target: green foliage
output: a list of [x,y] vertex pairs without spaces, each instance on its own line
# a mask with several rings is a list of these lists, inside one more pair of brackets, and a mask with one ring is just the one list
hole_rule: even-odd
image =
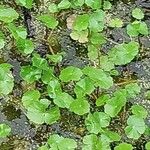
[[136,8],[132,10],[132,16],[137,19],[139,19],[139,20],[144,18],[144,14],[142,10],[140,8]]
[[89,45],[88,46],[88,56],[91,61],[95,61],[98,57],[99,53],[99,50],[97,49],[98,48],[91,44]]
[[16,2],[16,3],[29,9],[33,7],[32,6],[33,0],[15,0]]
[[46,14],[39,16],[38,19],[39,20],[44,23],[47,27],[51,29],[55,29],[57,27],[58,23],[58,21],[51,15]]
[[118,18],[113,18],[115,19],[111,19],[109,23],[110,28],[111,27],[115,27],[119,28],[123,26],[123,21],[122,20]]
[[150,99],[150,90],[149,90],[145,92],[145,96],[149,101]]
[[115,150],[133,150],[133,146],[130,144],[126,143],[122,143],[120,144],[113,149]]
[[3,21],[5,23],[9,23],[17,19],[18,19],[19,15],[13,8],[10,8],[0,7],[0,21]]
[[101,8],[102,2],[101,0],[93,0],[95,1],[91,0],[85,0],[85,4],[93,9],[97,9]]
[[107,10],[111,9],[112,5],[108,0],[105,0],[103,5],[103,9],[106,10]]
[[60,136],[57,134],[52,134],[54,135],[50,135],[49,140],[48,138],[47,144],[39,148],[38,150],[49,150],[47,149],[51,150],[55,150],[53,149],[58,150],[75,150],[76,146],[77,148],[77,142],[76,144],[75,140],[69,138],[65,138],[61,136]]
[[59,11],[58,6],[54,3],[50,3],[49,8],[48,6],[49,12],[54,13],[58,12]]
[[58,9],[62,10],[63,9],[68,9],[71,5],[71,3],[67,0],[62,0],[58,5]]
[[147,142],[145,146],[145,148],[146,150],[150,150],[150,142]]
[[92,133],[97,134],[101,132],[102,132],[102,128],[107,127],[109,125],[110,121],[110,117],[106,114],[103,112],[94,112],[93,114],[89,114],[85,121],[86,126],[89,132]]
[[97,88],[99,86],[101,88],[107,89],[111,87],[113,84],[113,79],[101,69],[99,69],[92,67],[87,67],[89,66],[85,67],[83,70],[83,73],[89,77],[94,83],[94,84]]
[[148,113],[145,108],[144,108],[141,106],[137,105],[133,105],[131,109],[132,109],[132,113],[138,117],[145,119],[147,117]]
[[60,117],[60,114],[58,106],[57,108],[56,106],[49,109],[50,104],[51,102],[47,99],[40,99],[40,95],[39,91],[35,90],[32,90],[25,92],[22,98],[22,101],[23,105],[27,110],[27,114],[26,114],[30,121],[31,121],[37,124],[44,124],[42,123],[52,124],[56,122]]
[[83,115],[89,112],[90,110],[90,105],[86,99],[81,97],[82,98],[75,99],[70,105],[70,109],[69,107],[70,111],[71,111],[78,115]]
[[12,67],[10,64],[6,63],[2,63],[1,65],[0,63],[0,95],[7,95],[12,92],[14,85],[14,78],[10,70]]
[[144,35],[148,35],[148,28],[146,23],[141,21],[134,21],[134,22],[129,24],[128,26],[127,24],[127,32],[129,36],[134,37],[138,36],[139,34]]
[[81,76],[83,75],[82,71],[78,68],[76,67],[70,66],[62,70],[59,77],[61,80],[61,81],[66,82],[72,81],[76,81],[80,80]]
[[88,14],[84,14],[82,15],[78,15],[75,20],[73,25],[73,29],[79,31],[86,30],[88,28],[89,20],[89,15]]
[[131,117],[130,115],[127,121],[127,125],[129,125],[125,128],[125,132],[128,138],[137,139],[144,133],[146,129],[146,125],[145,124],[144,119],[136,115],[132,115]]
[[125,43],[117,45],[114,48],[113,47],[109,53],[109,57],[112,62],[114,62],[115,65],[124,65],[132,61],[138,53],[139,51],[139,44],[136,42],[132,42],[134,41],[130,42],[127,44],[123,44]]
[[96,105],[99,106],[103,106],[110,98],[111,97],[107,94],[103,95],[101,95],[96,101]]
[[11,130],[11,129],[7,124],[1,123],[0,126],[0,138],[2,138],[6,137],[10,134]]

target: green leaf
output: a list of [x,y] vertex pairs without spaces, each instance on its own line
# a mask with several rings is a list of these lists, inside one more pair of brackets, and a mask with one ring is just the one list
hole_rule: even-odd
[[92,134],[84,136],[83,141],[83,143],[82,150],[88,150],[86,149],[91,150],[101,150],[102,148],[102,143],[100,139],[101,138],[98,138],[95,134]]
[[61,71],[59,78],[62,80],[60,81],[67,82],[72,81],[76,81],[80,80],[81,76],[83,75],[82,71],[78,68],[76,67],[70,66],[68,67],[67,67]]
[[39,54],[34,54],[32,58],[32,64],[35,68],[36,67],[41,70],[48,70],[49,68],[48,67],[48,63],[46,59],[42,58],[41,58]]
[[77,142],[76,144],[75,140],[69,138],[65,138],[61,136],[58,135],[58,134],[54,134],[50,136],[48,140],[48,144],[51,148],[49,149],[54,150],[75,150],[73,149],[77,148]]
[[75,31],[75,29],[70,35],[73,40],[77,40],[81,43],[85,43],[88,42],[88,30],[79,31]]
[[93,92],[95,88],[91,79],[87,77],[84,78],[80,80],[80,81],[76,83],[74,90],[77,96],[78,97],[82,97],[86,95],[86,94],[89,95]]
[[20,26],[18,27],[16,27],[13,23],[9,23],[7,26],[7,27],[10,31],[15,39],[17,40],[21,38],[22,39],[26,39],[27,35],[27,32],[25,28]]
[[57,5],[54,3],[50,3],[48,7],[49,12],[54,13],[58,12],[59,11]]
[[90,106],[88,102],[85,98],[79,98],[75,100],[71,103],[70,107],[70,111],[71,111],[78,115],[83,115],[89,112],[90,110]]
[[96,32],[92,32],[90,39],[91,43],[95,45],[100,45],[106,43],[106,41],[104,35],[100,33]]
[[103,5],[103,9],[106,10],[107,10],[111,9],[112,5],[109,1],[105,0]]
[[130,98],[134,98],[140,93],[141,89],[141,87],[136,83],[131,83],[127,85],[126,84],[125,88],[127,92],[127,96]]
[[89,27],[92,32],[99,32],[103,31],[104,26],[105,12],[102,10],[98,10],[96,11],[90,15],[89,22]]
[[103,131],[102,135],[103,139],[104,137],[108,140],[106,141],[109,141],[109,143],[116,141],[120,141],[121,140],[121,136],[117,133],[106,129],[106,130]]
[[146,150],[150,150],[150,142],[147,142],[145,146],[145,148]]
[[2,138],[6,137],[10,134],[11,130],[11,129],[7,124],[1,123],[0,126],[0,138]]
[[128,126],[125,128],[125,132],[128,138],[137,139],[145,132],[146,128],[146,126],[144,120],[142,118],[135,116],[137,115],[132,115],[131,117],[130,115],[127,121]]
[[97,134],[101,132],[102,130],[102,128],[104,128],[108,126],[110,122],[110,117],[106,114],[103,112],[94,112],[93,114],[89,114],[85,121],[85,125],[86,125],[88,131],[91,133]]
[[109,53],[109,58],[113,63],[114,61],[115,65],[124,65],[132,61],[137,54],[138,54],[139,50],[139,44],[136,42],[132,42],[134,41],[130,42],[127,44],[123,44],[125,43],[117,45],[113,48],[111,50]]
[[143,107],[139,105],[134,105],[130,108],[132,109],[132,113],[138,117],[140,117],[144,119],[146,118],[148,114],[147,110]]
[[115,19],[111,19],[109,23],[110,28],[111,27],[115,27],[120,28],[123,26],[123,21],[122,20],[118,18],[113,18]]
[[69,108],[71,103],[75,100],[71,97],[73,96],[71,96],[67,93],[63,92],[64,93],[58,93],[56,97],[55,97],[53,101],[54,101],[54,102],[58,107],[65,108]]
[[85,4],[93,9],[97,9],[101,8],[102,2],[102,0],[85,0]]
[[8,8],[0,7],[0,21],[2,21],[6,23],[9,23],[15,20],[19,17],[19,14],[12,8]]
[[131,144],[125,143],[120,143],[119,145],[114,148],[114,150],[133,150],[133,146]]
[[101,69],[99,69],[92,67],[86,67],[83,69],[83,73],[88,76],[92,81],[93,79],[94,84],[96,87],[99,86],[101,88],[107,89],[111,87],[113,84],[113,79],[108,75]]
[[144,22],[138,21],[134,21],[134,22],[128,25],[127,26],[127,34],[133,37],[138,36],[140,34],[144,35],[148,35],[148,28],[146,23]]
[[41,73],[43,72],[35,67],[31,66],[22,66],[21,69],[20,75],[25,81],[29,83],[33,83],[35,81],[41,78]]
[[6,95],[12,92],[14,85],[14,78],[10,70],[12,66],[11,65],[6,63],[2,63],[1,65],[0,63],[0,95]]
[[42,15],[38,17],[38,20],[42,21],[48,28],[55,29],[57,27],[58,23],[58,22],[53,16],[46,14],[44,15]]
[[44,84],[49,84],[49,82],[57,78],[54,76],[54,69],[52,68],[48,68],[47,70],[43,70],[42,73],[41,79]]
[[16,2],[16,3],[29,9],[33,8],[32,7],[33,0],[15,0]]
[[23,53],[27,55],[32,53],[34,49],[34,45],[32,41],[28,39],[19,39],[17,42],[17,47],[20,52]]
[[107,101],[104,107],[104,109],[105,113],[109,115],[110,117],[114,117],[118,115],[118,114],[121,110],[122,108],[126,103],[126,90],[119,90],[115,92],[113,97],[111,99]]
[[84,0],[73,0],[73,4],[77,7],[81,7],[84,3]]
[[89,15],[88,14],[84,14],[82,15],[78,15],[75,19],[75,20],[73,24],[73,29],[79,31],[86,30],[88,28],[89,20]]
[[58,54],[48,55],[47,56],[50,62],[51,61],[55,63],[60,63],[62,60],[63,53],[56,53]]
[[107,94],[103,94],[105,95],[101,95],[96,101],[96,105],[98,106],[101,106],[105,104],[110,98],[111,97]]
[[29,91],[28,91],[23,94],[22,101],[23,105],[26,109],[30,107],[30,105],[31,107],[34,102],[39,100],[40,96],[40,92],[37,90],[31,90]]
[[145,98],[149,100],[150,100],[150,90],[149,90],[145,92]]
[[142,10],[139,8],[134,8],[136,9],[132,10],[132,16],[137,19],[139,19],[139,20],[144,18],[144,14]]
[[57,79],[55,79],[53,80],[48,83],[47,90],[48,94],[50,98],[56,98],[57,94],[61,93],[62,91],[60,83]]
[[98,57],[99,53],[99,49],[93,45],[91,44],[89,45],[88,46],[88,56],[91,61],[95,61]]
[[100,58],[100,68],[104,70],[105,71],[112,71],[110,70],[114,69],[114,67],[115,67],[113,62],[110,60],[109,60],[108,56],[100,56],[99,60]]
[[68,0],[63,0],[58,4],[58,8],[61,9],[66,9],[70,8],[71,4]]

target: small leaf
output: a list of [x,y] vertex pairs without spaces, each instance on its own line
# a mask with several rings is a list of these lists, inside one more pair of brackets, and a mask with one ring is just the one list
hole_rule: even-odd
[[62,70],[59,77],[63,82],[76,81],[80,80],[81,76],[83,75],[82,71],[78,68],[76,67],[70,66]]
[[150,150],[150,142],[147,142],[145,146],[145,148],[146,150]]
[[122,143],[120,144],[113,149],[115,150],[133,150],[133,146],[130,144],[126,143]]
[[85,30],[88,28],[89,20],[89,15],[87,14],[83,14],[85,15],[80,15],[76,17],[74,22],[73,25],[74,30],[80,31]]
[[107,127],[109,125],[110,121],[110,117],[106,114],[103,112],[94,112],[93,114],[89,114],[85,121],[86,126],[88,131],[91,133],[97,134],[101,132],[102,130],[102,128]]
[[16,2],[16,3],[29,9],[33,8],[32,7],[33,0],[15,0]]
[[139,19],[139,20],[144,18],[144,14],[142,10],[138,8],[134,8],[136,9],[132,10],[132,16],[137,19]]
[[15,20],[19,17],[19,14],[12,8],[6,8],[0,7],[0,21],[2,21],[6,23],[9,23]]
[[143,107],[139,105],[134,105],[130,108],[132,109],[132,113],[138,117],[140,117],[144,119],[146,118],[148,114],[147,110]]
[[63,0],[58,4],[58,8],[61,9],[68,9],[71,5],[71,3],[67,0]]
[[102,0],[85,0],[85,4],[93,9],[97,9],[101,8],[102,2]]
[[38,20],[42,21],[48,28],[55,29],[57,27],[58,23],[58,22],[53,16],[46,14],[44,15],[42,15],[38,17]]
[[119,28],[123,26],[123,21],[122,20],[118,18],[113,18],[115,19],[111,19],[109,23],[110,28],[111,27],[115,27]]
[[96,105],[99,106],[101,106],[105,104],[110,98],[111,97],[107,94],[103,95],[101,95],[96,101]]
[[111,9],[112,5],[109,1],[105,0],[103,5],[103,9],[106,10],[107,10]]
[[2,138],[6,137],[10,134],[11,130],[11,129],[7,124],[1,123],[0,126],[0,137]]
[[145,97],[146,99],[150,100],[150,90],[148,90],[147,92],[146,90]]
[[50,3],[48,8],[49,12],[54,13],[58,12],[59,11],[57,5],[54,3]]
[[87,100],[83,98],[79,98],[75,100],[71,103],[70,107],[70,111],[71,111],[78,115],[83,115],[89,112],[90,110],[90,106]]

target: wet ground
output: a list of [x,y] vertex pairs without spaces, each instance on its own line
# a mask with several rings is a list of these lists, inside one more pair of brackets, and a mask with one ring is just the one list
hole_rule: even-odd
[[[20,55],[15,52],[12,42],[8,36],[7,38],[7,44],[5,52],[0,52],[0,62],[10,62],[13,66],[13,73],[15,80],[15,87],[12,94],[7,97],[0,97],[0,123],[6,123],[10,126],[12,130],[12,134],[8,138],[4,139],[0,139],[0,150],[36,150],[38,146],[46,141],[49,133],[57,133],[65,137],[69,137],[77,140],[79,145],[80,150],[80,143],[82,139],[86,132],[84,124],[84,118],[73,114],[64,109],[61,112],[62,116],[60,121],[50,126],[46,125],[35,126],[34,124],[30,123],[26,116],[21,104],[21,97],[23,92],[26,87],[20,78],[19,73],[21,65],[27,64],[31,59]],[[63,26],[63,21],[71,14],[68,10],[64,14],[60,14],[60,18],[62,22],[62,28],[59,28],[59,30],[53,32],[51,37],[49,37],[49,31],[36,20],[36,15],[41,13],[46,12],[46,4],[44,5],[37,1],[35,7],[29,11],[24,8],[17,8],[24,19],[24,21],[17,24],[24,24],[28,31],[28,37],[32,39],[36,44],[35,50],[43,57],[48,53],[50,53],[49,48],[49,44],[51,45],[55,53],[61,49],[65,51],[66,55],[61,64],[61,66],[66,66],[71,65],[76,66],[81,68],[89,63],[87,58],[85,54],[87,53],[85,46],[78,43],[72,40],[69,36],[70,32],[64,24]],[[115,81],[119,82],[123,80],[127,81],[131,79],[139,80],[142,90],[140,96],[130,102],[133,103],[140,104],[147,108],[149,115],[147,119],[147,122],[150,127],[150,101],[145,98],[144,95],[145,92],[150,89],[150,36],[146,37],[140,37],[137,39],[140,43],[141,49],[139,56],[131,63],[125,66],[122,66],[117,68],[120,74],[119,78]],[[112,8],[112,14],[124,19],[127,24],[130,20],[131,16],[130,16],[132,8],[137,6],[142,8],[146,15],[145,20],[150,29],[150,0],[140,0],[129,2],[126,0],[123,2],[119,1],[114,1],[114,4]],[[125,28],[120,29],[106,30],[107,37],[116,42],[121,43],[124,41],[128,42],[130,39],[126,33]],[[106,54],[108,50],[115,45],[111,42],[107,42],[101,50]],[[142,145],[145,141],[142,136],[141,140],[141,144],[137,145],[137,149],[142,150],[143,146]],[[13,5],[9,0],[3,0],[0,4],[4,3],[9,5],[9,6]],[[43,38],[46,39],[50,38],[49,43],[42,41]],[[132,143],[136,145],[138,143]],[[93,109],[95,108],[93,105]]]

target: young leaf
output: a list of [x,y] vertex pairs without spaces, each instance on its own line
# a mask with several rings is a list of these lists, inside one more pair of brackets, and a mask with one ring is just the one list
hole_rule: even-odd
[[88,150],[86,149],[91,150],[101,150],[102,148],[102,143],[99,137],[98,138],[95,134],[92,134],[84,136],[83,141],[83,143],[82,150]]
[[123,21],[122,20],[118,18],[113,18],[115,19],[111,19],[109,23],[110,28],[111,27],[115,27],[119,28],[123,26]]
[[42,15],[38,17],[38,20],[42,21],[48,28],[55,29],[57,27],[58,23],[58,22],[53,16],[46,14],[44,15]]
[[130,144],[126,143],[122,143],[120,144],[113,149],[115,150],[133,150],[133,146]]
[[80,31],[85,30],[88,28],[89,20],[89,15],[87,14],[83,14],[85,15],[80,15],[76,17],[73,25],[74,30]]
[[99,106],[101,106],[105,104],[110,98],[111,97],[107,94],[103,95],[101,95],[96,101],[96,105]]
[[107,127],[109,125],[110,121],[110,117],[106,114],[103,112],[94,112],[93,114],[89,114],[85,121],[86,126],[88,131],[91,133],[97,134],[101,132],[102,130],[102,128]]
[[140,117],[144,119],[146,118],[148,114],[147,110],[143,107],[139,105],[134,105],[130,108],[132,109],[132,113],[138,117]]
[[54,101],[54,102],[58,107],[65,108],[69,108],[71,103],[75,100],[67,93],[63,92],[62,93],[58,93],[56,97],[55,97],[53,101]]
[[135,116],[137,115],[132,115],[131,117],[130,115],[127,121],[128,126],[125,128],[125,132],[128,138],[136,139],[136,140],[145,132],[146,128],[146,126],[144,120],[140,117]]
[[90,110],[90,106],[88,102],[85,98],[79,98],[75,100],[70,104],[70,111],[71,111],[78,115],[83,115],[89,112]]
[[59,77],[63,82],[76,81],[80,80],[81,76],[83,75],[82,71],[78,68],[76,67],[70,66],[62,70]]
[[54,3],[50,3],[48,8],[49,12],[54,13],[58,12],[59,10],[58,11],[58,6]]
[[117,45],[113,48],[112,49],[109,53],[109,59],[117,65],[124,65],[132,61],[137,54],[138,54],[139,50],[139,44],[136,42],[132,42],[134,41],[130,42],[127,44],[121,44]]
[[146,150],[150,150],[150,142],[147,142],[145,146],[145,148]]
[[14,85],[14,78],[10,70],[12,66],[11,65],[6,63],[2,63],[1,65],[0,63],[0,95],[6,95],[10,93],[11,92],[12,92]]
[[88,56],[91,61],[95,61],[98,57],[99,53],[99,49],[93,45],[91,44],[89,45],[88,46]]
[[61,9],[59,10],[64,9],[68,9],[71,5],[71,3],[67,0],[62,0],[58,5],[58,9]]
[[31,66],[22,66],[21,69],[20,75],[23,79],[29,83],[32,83],[37,80],[41,78],[41,73],[43,72],[35,67]]
[[74,90],[77,96],[78,97],[82,97],[86,95],[86,94],[90,95],[94,90],[95,88],[93,83],[91,79],[87,77],[84,78],[80,80],[80,81],[76,83]]
[[97,9],[101,8],[102,2],[102,0],[85,0],[85,4],[93,9]]
[[95,86],[99,86],[101,88],[107,89],[111,87],[113,84],[113,79],[108,75],[101,69],[99,69],[92,67],[86,67],[83,69],[83,73],[88,76],[91,80],[93,80]]
[[139,8],[134,8],[136,9],[132,10],[132,16],[135,18],[140,20],[144,18],[144,14],[142,10]]
[[105,0],[103,5],[103,9],[106,10],[107,10],[111,9],[112,5],[108,0]]
[[7,124],[1,123],[0,126],[0,138],[2,138],[6,137],[10,134],[11,130],[11,129]]
[[15,0],[16,2],[16,3],[29,9],[33,8],[32,7],[33,0]]
[[0,7],[0,21],[2,21],[6,23],[9,23],[15,20],[19,17],[19,14],[12,8],[8,8]]

